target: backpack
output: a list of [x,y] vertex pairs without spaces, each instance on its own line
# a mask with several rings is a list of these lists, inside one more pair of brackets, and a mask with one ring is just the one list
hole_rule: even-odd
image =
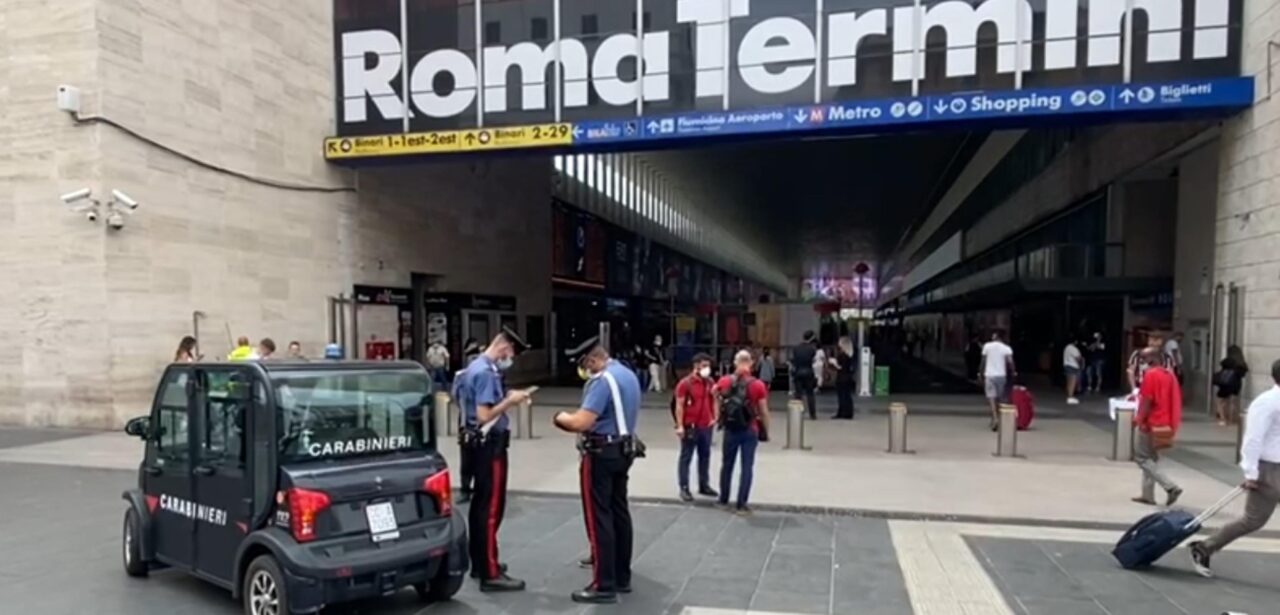
[[748,389],[752,378],[742,378],[735,376],[732,381],[731,386],[721,403],[721,423],[727,431],[741,431],[750,427],[751,422],[754,418],[754,413],[748,393]]

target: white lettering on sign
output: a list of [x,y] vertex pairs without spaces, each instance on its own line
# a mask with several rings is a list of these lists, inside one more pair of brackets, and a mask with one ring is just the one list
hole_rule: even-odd
[[341,455],[360,454],[369,452],[392,451],[411,448],[415,445],[411,436],[392,436],[379,438],[366,438],[351,440],[323,442],[313,442],[307,448],[308,454],[313,457],[336,456]]
[[225,526],[227,522],[227,511],[218,508],[194,502],[165,494],[161,494],[159,500],[160,509],[192,519],[220,526]]
[[[997,73],[1033,70],[1032,0],[939,0],[916,6],[865,9],[826,14],[826,48],[819,49],[811,20],[792,17],[769,17],[745,29],[735,51],[729,49],[724,13],[735,19],[751,15],[751,0],[675,0],[677,22],[694,24],[694,90],[697,98],[723,96],[731,59],[746,87],[766,95],[796,91],[814,78],[815,61],[825,62],[825,86],[840,87],[856,84],[860,47],[871,39],[891,44],[893,80],[908,81],[924,76],[929,55],[921,49],[930,36],[941,33],[946,39],[945,77],[970,77],[977,73],[979,32],[989,27],[995,31]],[[668,101],[670,94],[671,40],[669,31],[644,32],[642,46],[632,32],[603,37],[592,56],[583,42],[569,38],[543,45],[529,41],[483,48],[484,112],[531,111],[547,109],[548,68],[559,61],[563,107],[574,108],[590,105],[589,89],[593,89],[605,105],[633,105],[642,91],[645,101]],[[1078,69],[1078,46],[1085,40],[1087,68],[1120,64],[1127,2],[1119,0],[1043,0],[1043,70]],[[383,120],[403,119],[405,105],[393,86],[400,77],[403,50],[398,35],[389,30],[361,30],[341,34],[343,123],[368,122],[369,100]],[[1146,61],[1152,63],[1182,61],[1184,37],[1191,37],[1191,60],[1217,59],[1229,56],[1229,0],[1132,0],[1133,11],[1141,11],[1148,25]],[[427,53],[410,69],[410,105],[427,116],[441,118],[460,115],[475,104],[480,77],[474,60],[460,50],[444,48]],[[519,75],[519,109],[507,108],[511,74]],[[627,81],[618,72],[624,61],[638,64],[637,77]],[[436,91],[437,76],[448,74],[454,85],[446,92]],[[1184,5],[1194,2],[1193,24],[1184,24]],[[1083,14],[1088,32],[1079,32]]]

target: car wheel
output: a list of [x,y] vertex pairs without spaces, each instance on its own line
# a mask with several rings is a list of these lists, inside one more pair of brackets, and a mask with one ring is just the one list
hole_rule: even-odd
[[290,613],[288,606],[288,598],[283,574],[278,564],[271,555],[262,555],[252,561],[244,577],[242,592],[244,603],[244,614],[249,615],[286,615]]
[[420,599],[429,602],[443,602],[451,600],[461,589],[466,575],[450,576],[449,571],[449,563],[446,559],[441,562],[439,570],[431,581],[413,585]]
[[124,569],[129,576],[136,577],[147,577],[149,566],[142,558],[141,545],[141,523],[135,508],[131,507],[125,513],[122,532],[122,554]]

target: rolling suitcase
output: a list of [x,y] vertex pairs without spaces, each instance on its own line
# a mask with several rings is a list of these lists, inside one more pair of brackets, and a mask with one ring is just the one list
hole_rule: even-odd
[[1242,487],[1237,487],[1196,517],[1184,510],[1165,510],[1148,515],[1124,533],[1111,553],[1124,569],[1146,568],[1200,530],[1203,523],[1216,514],[1244,491]]
[[1016,418],[1016,428],[1019,430],[1027,430],[1030,426],[1034,418],[1035,413],[1034,404],[1034,397],[1026,387],[1022,386],[1014,386],[1011,393],[1011,400],[1017,411]]

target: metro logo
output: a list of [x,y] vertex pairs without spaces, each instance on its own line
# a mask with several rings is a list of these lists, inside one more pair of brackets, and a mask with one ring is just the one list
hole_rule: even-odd
[[[1033,41],[1033,9],[1031,0],[938,0],[916,6],[891,6],[824,14],[822,34],[815,33],[811,17],[772,17],[750,25],[724,24],[726,9],[732,19],[750,16],[751,0],[676,0],[676,20],[693,26],[694,94],[698,99],[725,96],[726,72],[734,69],[744,86],[767,96],[801,91],[821,71],[824,87],[844,88],[858,84],[859,61],[891,62],[892,80],[906,83],[927,74],[924,43],[931,35],[944,34],[947,45],[944,75],[950,79],[977,75],[979,32],[994,30],[996,72],[1078,69],[1080,45],[1085,45],[1085,67],[1119,66],[1121,62],[1126,0],[1043,0],[1043,27]],[[558,63],[563,108],[588,106],[592,89],[604,106],[634,106],[640,96],[650,102],[668,101],[670,94],[672,48],[669,31],[652,31],[639,40],[634,32],[603,37],[592,57],[584,43],[569,37],[543,45],[529,41],[483,48],[480,65],[459,49],[435,49],[407,68],[410,113],[435,118],[457,117],[483,100],[483,113],[502,113],[508,110],[508,88],[519,87],[519,111],[548,110],[546,74]],[[402,46],[397,27],[341,32],[342,123],[356,124],[368,121],[369,102],[383,121],[403,119],[407,105],[393,87],[402,79]],[[1133,0],[1134,10],[1144,14],[1147,31],[1145,61],[1152,64],[1184,61],[1183,40],[1190,37],[1191,61],[1230,57],[1229,21],[1233,0]],[[876,38],[892,47],[892,57],[859,58],[861,47]],[[618,76],[624,61],[637,63],[640,75],[626,82]],[[1033,45],[1041,45],[1043,62],[1033,67]],[[730,49],[730,28],[742,33],[736,49]],[[453,82],[446,92],[436,90],[437,81]]]

